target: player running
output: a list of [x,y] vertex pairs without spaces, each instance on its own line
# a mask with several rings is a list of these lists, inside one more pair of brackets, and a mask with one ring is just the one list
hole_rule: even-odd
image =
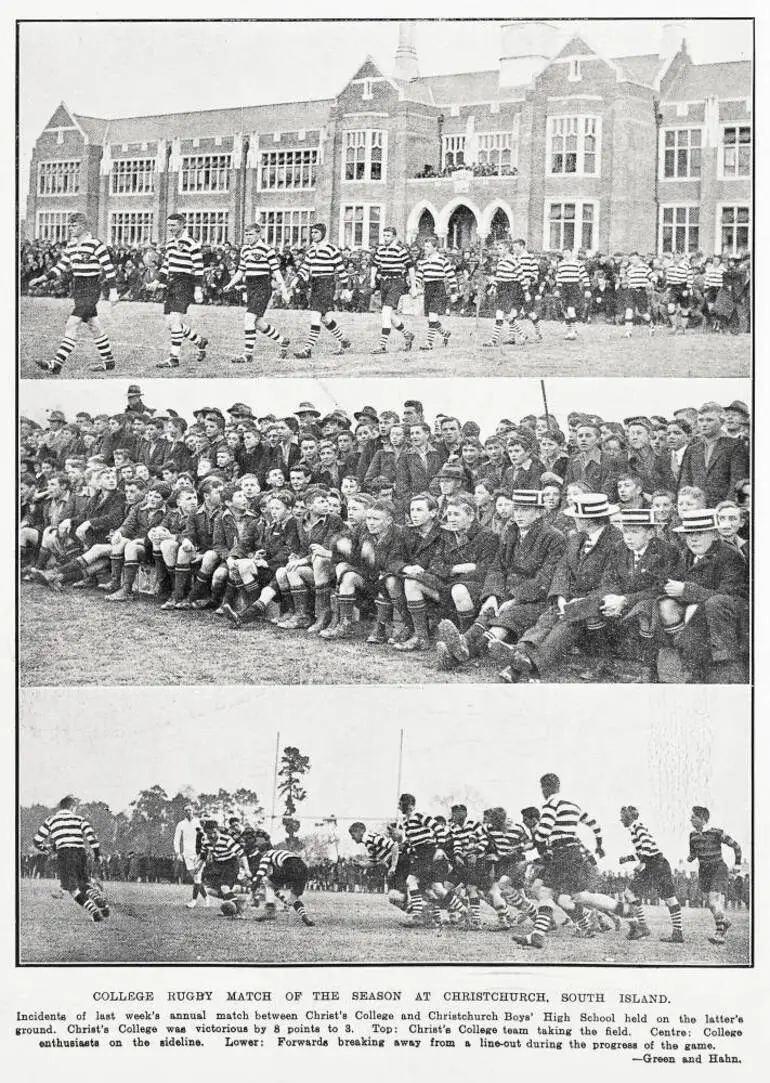
[[68,273],[72,278],[73,310],[66,323],[64,336],[53,359],[48,361],[36,361],[37,366],[50,375],[58,376],[75,346],[79,327],[82,323],[89,329],[100,356],[100,363],[91,367],[91,371],[114,371],[115,364],[109,341],[98,318],[97,305],[101,295],[101,280],[103,275],[109,290],[109,302],[114,306],[118,301],[116,272],[105,245],[91,234],[87,217],[79,211],[70,215],[68,225],[69,240],[58,262],[44,274],[30,280],[29,287],[40,285],[49,279],[61,277]]
[[327,229],[323,223],[314,223],[310,229],[311,243],[297,272],[297,279],[308,283],[310,287],[309,303],[310,327],[306,348],[293,354],[298,359],[309,360],[318,341],[322,325],[333,335],[338,344],[337,354],[343,354],[351,345],[334,318],[336,283],[337,276],[344,270],[341,249],[326,240]]
[[290,341],[264,318],[272,296],[273,282],[280,289],[284,302],[288,303],[290,296],[281,272],[277,254],[261,237],[261,226],[256,222],[246,226],[244,233],[245,242],[241,249],[238,269],[224,288],[224,293],[232,290],[241,282],[245,283],[246,309],[244,317],[244,353],[232,360],[236,364],[252,363],[257,330],[280,346],[280,359],[286,358]]
[[37,831],[33,841],[35,848],[42,854],[55,853],[57,857],[58,873],[62,890],[71,894],[76,903],[89,915],[95,924],[109,917],[110,909],[101,887],[89,874],[89,857],[98,863],[100,856],[100,846],[92,825],[77,812],[78,804],[76,797],[68,795],[59,802],[58,810],[46,819]]
[[712,944],[721,945],[725,943],[726,934],[732,924],[725,915],[725,907],[728,882],[728,869],[722,857],[722,846],[730,847],[734,853],[736,871],[743,861],[740,845],[721,829],[707,826],[710,819],[710,811],[704,806],[693,806],[691,821],[694,830],[690,833],[688,862],[698,859],[699,875],[699,885],[707,900],[706,905],[714,917],[716,933],[708,938]]
[[632,941],[650,936],[641,899],[647,894],[656,894],[663,898],[671,916],[672,932],[670,936],[661,938],[666,942],[683,944],[682,913],[675,889],[670,865],[645,825],[640,821],[638,810],[633,806],[623,806],[620,811],[620,821],[630,832],[636,854],[620,856],[619,863],[625,863],[636,860],[640,863],[631,884],[625,891],[625,896],[632,908],[634,917],[631,922],[627,938]]

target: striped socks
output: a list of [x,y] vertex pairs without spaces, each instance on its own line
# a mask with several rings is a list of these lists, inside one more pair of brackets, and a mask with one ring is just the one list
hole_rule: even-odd
[[74,339],[65,336],[61,342],[53,360],[60,366],[64,364],[75,347],[76,343]]
[[200,343],[200,336],[188,325],[183,322],[182,325],[182,335],[189,340],[192,344],[197,345]]

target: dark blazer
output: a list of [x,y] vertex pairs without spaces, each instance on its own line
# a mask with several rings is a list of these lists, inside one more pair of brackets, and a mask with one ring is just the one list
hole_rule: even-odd
[[487,574],[482,589],[482,598],[494,596],[501,600],[515,599],[519,604],[546,600],[555,570],[566,549],[566,538],[541,517],[532,525],[523,538],[514,523],[502,536],[496,557]]
[[167,443],[165,451],[164,466],[171,466],[176,469],[179,473],[186,472],[194,473],[194,468],[195,458],[194,454],[183,441],[176,441],[171,443]]
[[401,456],[406,452],[403,448],[399,453],[390,445],[377,450],[371,459],[363,480],[363,487],[369,489],[374,478],[382,476],[395,485],[398,463]]
[[402,504],[407,504],[410,497],[418,493],[430,490],[430,484],[440,469],[443,463],[440,453],[433,447],[428,445],[426,463],[424,464],[420,455],[411,448],[406,449],[399,459],[396,468],[396,476],[395,489],[396,495]]
[[297,520],[292,514],[282,523],[270,523],[265,527],[262,538],[261,546],[265,551],[265,558],[268,565],[273,571],[285,565],[292,553],[299,553],[299,536]]
[[400,574],[406,562],[406,544],[404,536],[404,529],[393,524],[382,536],[376,538],[366,529],[358,538],[358,546],[357,565],[366,579],[371,581]]
[[747,453],[743,442],[729,437],[718,437],[707,469],[705,462],[705,446],[702,439],[696,439],[687,448],[683,456],[679,480],[679,487],[694,486],[704,490],[707,507],[712,508],[722,500],[735,497],[735,484],[749,476],[749,466]]
[[613,552],[607,569],[606,592],[625,596],[629,608],[640,601],[650,600],[660,595],[667,580],[681,578],[684,570],[684,564],[681,553],[678,548],[654,536],[650,542],[638,565],[634,566],[634,554],[623,544],[618,545]]
[[145,440],[139,450],[139,461],[146,465],[151,474],[159,476],[163,466],[166,461],[169,447],[168,442],[162,439],[155,439],[152,442]]
[[540,459],[533,457],[528,468],[525,469],[511,465],[506,469],[503,479],[503,487],[511,492],[515,489],[524,489],[533,490],[540,489],[540,478],[546,468]]
[[570,456],[564,479],[564,487],[573,482],[582,482],[588,486],[591,492],[604,492],[610,501],[615,501],[617,497],[617,477],[621,470],[625,468],[626,464],[624,459],[608,455],[602,451],[599,464],[591,460],[584,470],[579,459],[579,453]]
[[202,503],[196,511],[189,515],[183,534],[183,538],[190,541],[199,553],[214,549],[214,532],[216,521],[222,513],[221,508],[217,508],[210,513]]
[[[484,582],[489,569],[496,555],[499,543],[499,537],[492,532],[484,530],[475,521],[470,527],[465,538],[461,541],[455,532],[441,527],[443,536],[441,544],[434,556],[428,570],[448,585],[463,583],[475,583],[480,587]],[[451,572],[453,565],[471,563],[477,565],[474,572],[456,575]]]
[[122,536],[130,540],[140,540],[146,538],[150,529],[161,524],[165,515],[165,507],[151,511],[144,507],[139,503],[129,509],[119,528]]
[[248,510],[243,513],[240,528],[235,516],[229,509],[225,508],[217,518],[214,524],[213,535],[213,548],[221,558],[225,559],[236,551],[243,557],[247,553],[238,548],[241,541],[245,542],[247,533],[252,524],[259,524],[259,518]]
[[562,596],[567,600],[608,593],[609,571],[614,551],[619,544],[623,544],[621,534],[608,524],[604,529],[593,548],[585,555],[583,551],[589,536],[581,532],[571,536],[567,539],[565,551],[556,568],[550,587],[549,596],[554,597]]
[[91,521],[90,544],[106,543],[110,534],[120,526],[125,516],[125,497],[121,490],[117,489],[106,493],[100,492],[89,499],[77,521],[73,520],[73,527],[78,527],[82,522]]
[[696,564],[691,552],[687,550],[684,560],[685,568],[683,577],[685,585],[681,601],[686,604],[702,602],[713,595],[722,594],[747,599],[749,594],[747,562],[736,548],[723,540],[717,538],[707,552]]
[[676,482],[671,469],[670,457],[667,453],[657,454],[651,446],[640,450],[630,450],[628,454],[628,469],[639,476],[644,493],[650,494],[657,489],[676,490]]
[[335,539],[345,533],[345,526],[341,518],[335,514],[329,513],[321,518],[311,525],[307,514],[298,525],[299,541],[299,555],[306,556],[310,554],[310,544],[318,544],[333,551]]

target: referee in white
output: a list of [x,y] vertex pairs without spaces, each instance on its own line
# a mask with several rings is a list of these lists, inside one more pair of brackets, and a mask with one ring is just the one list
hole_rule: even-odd
[[199,895],[202,899],[204,906],[209,906],[209,898],[205,887],[202,881],[203,875],[204,862],[199,853],[199,835],[201,831],[200,819],[195,815],[194,806],[189,802],[184,809],[184,818],[177,823],[174,835],[174,852],[192,878],[193,884],[191,900],[186,903],[187,907],[191,909],[196,907]]

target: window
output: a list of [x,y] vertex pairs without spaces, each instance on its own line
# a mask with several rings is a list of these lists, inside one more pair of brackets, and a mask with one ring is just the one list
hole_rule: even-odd
[[549,203],[547,246],[553,250],[561,250],[565,248],[582,248],[588,250],[593,249],[597,216],[595,203],[572,203]]
[[117,195],[145,194],[154,192],[155,163],[153,158],[144,159],[121,159],[113,162],[111,174],[111,194]]
[[663,253],[680,252],[686,253],[698,251],[699,246],[699,208],[695,206],[670,206],[661,208],[661,229],[660,248]]
[[702,133],[700,129],[669,129],[664,131],[663,177],[667,179],[682,178],[696,178],[701,176],[701,159]]
[[480,133],[477,138],[477,159],[476,164],[486,173],[493,173],[499,175],[510,175],[512,168],[517,165],[517,149],[511,132]]
[[49,212],[39,211],[37,214],[36,239],[60,242],[67,240],[67,228],[69,216],[69,212]]
[[381,242],[382,206],[373,204],[343,205],[341,216],[340,247],[359,248],[363,247],[374,248]]
[[465,154],[466,136],[464,135],[444,135],[442,138],[442,164],[444,169],[460,168],[465,166]]
[[38,167],[38,195],[45,196],[72,195],[80,191],[80,168],[81,164],[79,160],[69,161],[51,161],[41,162]]
[[751,226],[749,205],[741,206],[722,206],[720,220],[721,240],[721,251],[736,255],[750,250]]
[[728,126],[723,129],[722,154],[721,158],[722,166],[722,174],[725,178],[738,177],[747,177],[751,176],[752,156],[752,131],[751,126]]
[[150,210],[146,212],[115,212],[111,213],[110,230],[110,245],[131,245],[149,243],[152,239],[154,216]]
[[314,211],[310,209],[267,210],[262,214],[264,234],[267,243],[279,250],[287,246],[300,245],[306,244],[309,239],[310,224],[314,217]]
[[182,161],[182,168],[180,173],[179,186],[179,192],[227,192],[229,188],[229,177],[231,166],[231,155],[227,154],[215,155],[183,156]]
[[373,97],[373,79],[364,79],[362,82],[362,96],[363,100],[371,100]]
[[600,118],[589,116],[557,116],[549,118],[548,129],[548,145],[547,168],[551,175],[599,175],[599,152]]
[[284,150],[261,153],[260,188],[264,190],[308,190],[315,187],[318,150]]
[[384,160],[385,132],[381,130],[357,130],[345,132],[344,177],[345,181],[382,181],[384,177]]
[[569,62],[569,72],[568,79],[573,82],[582,80],[581,60],[578,58],[572,58]]
[[188,230],[202,245],[220,245],[229,239],[229,211],[203,211],[188,209],[179,210],[185,217]]

